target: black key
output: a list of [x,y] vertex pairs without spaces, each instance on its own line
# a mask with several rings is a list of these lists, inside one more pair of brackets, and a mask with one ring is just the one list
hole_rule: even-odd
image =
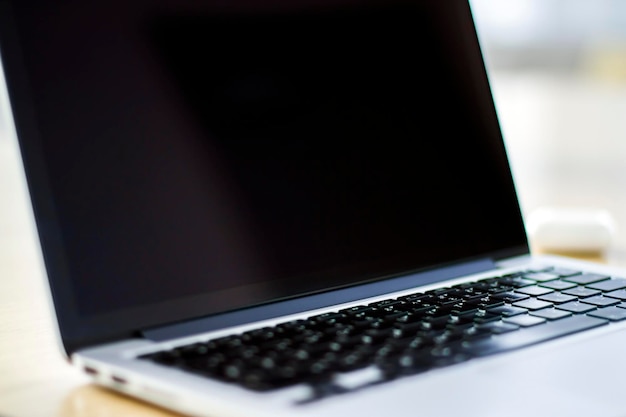
[[605,281],[594,283],[586,286],[589,288],[599,290],[604,292],[608,292],[624,288],[626,288],[626,279],[618,278],[614,279],[606,280]]
[[487,339],[482,339],[475,341],[468,341],[465,345],[469,353],[475,356],[483,356],[511,350],[535,344],[596,327],[606,324],[609,321],[595,317],[581,316],[573,316],[568,318],[547,323],[543,325],[528,328],[523,331],[512,332]]
[[505,284],[505,285],[509,285],[515,288],[519,288],[527,286],[534,285],[536,282],[532,280],[521,278],[523,277],[504,277],[499,280],[499,282]]
[[408,316],[409,313],[404,311],[394,311],[382,317],[383,320],[390,323],[391,324],[395,323],[398,319]]
[[494,278],[490,279],[486,279],[475,283],[473,289],[475,291],[493,293],[494,291],[498,291],[502,287],[507,287],[507,290],[513,287],[509,286],[505,286],[497,281],[497,279]]
[[371,306],[366,306],[360,305],[358,306],[350,307],[345,309],[339,310],[338,314],[339,313],[351,315],[356,315],[361,313],[368,312],[368,313],[374,310],[375,310],[375,308]]
[[619,289],[621,290],[617,290],[606,293],[605,296],[615,298],[621,300],[626,300],[626,289]]
[[468,328],[474,326],[475,313],[471,314],[468,314],[456,316],[451,316],[448,326],[450,328]]
[[454,305],[453,311],[454,313],[459,315],[468,314],[477,311],[479,303],[477,302],[465,302],[461,303],[458,303]]
[[450,315],[455,309],[455,308],[454,304],[450,305],[445,305],[439,306],[430,310],[427,312],[427,316],[437,317],[446,316]]
[[184,358],[201,356],[206,355],[215,350],[216,349],[210,349],[207,344],[203,343],[195,343],[190,345],[184,346],[176,349],[180,354],[180,356]]
[[534,266],[527,269],[529,270],[525,272],[528,273],[547,272],[548,272],[552,270],[554,268],[550,266]]
[[379,301],[372,303],[369,304],[369,306],[373,306],[378,308],[382,308],[397,305],[401,305],[402,301],[401,300],[387,299],[385,300]]
[[493,314],[489,312],[479,312],[473,316],[474,318],[474,322],[479,324],[491,322],[500,320],[500,315],[496,314]]
[[557,292],[554,292],[537,298],[540,300],[550,302],[555,304],[559,304],[572,301],[574,301],[578,298],[571,295],[569,295]]
[[544,318],[548,320],[556,320],[571,316],[573,314],[570,312],[553,308],[547,308],[541,310],[533,311],[529,313],[530,315]]
[[596,307],[592,305],[583,303],[577,301],[573,301],[568,303],[557,305],[555,307],[562,310],[569,311],[575,313],[585,313],[594,310]]
[[491,293],[479,290],[475,291],[470,291],[468,290],[463,297],[466,303],[467,302],[476,302],[482,298],[487,296]]
[[493,308],[487,310],[488,312],[501,315],[505,317],[509,317],[521,314],[524,314],[528,312],[528,310],[524,308],[517,307],[505,305],[506,306],[500,306]]
[[442,316],[438,317],[426,318],[422,321],[422,328],[426,330],[439,330],[443,329],[448,325],[449,321],[449,316]]
[[531,285],[533,286],[529,286],[521,288],[516,290],[516,292],[521,293],[532,296],[538,296],[547,294],[553,292],[553,290],[549,288],[546,288],[535,285]]
[[365,344],[376,344],[381,342],[392,336],[393,329],[370,329],[365,331],[361,338],[362,342]]
[[[251,370],[247,369],[243,369],[238,379],[242,385],[249,389],[257,391],[266,391],[278,388],[284,385],[297,383],[299,381],[293,378],[293,374],[291,378],[285,377],[281,378],[276,373],[261,369],[255,369]],[[286,371],[291,368],[285,366],[282,370]]]
[[[411,302],[406,303],[410,306],[404,310],[410,315],[416,318],[422,317],[430,310],[438,306],[427,303],[422,304],[420,303],[415,304],[411,304]],[[415,319],[406,319],[410,321]]]
[[562,291],[562,293],[569,295],[570,295],[581,298],[587,297],[595,295],[600,294],[600,291],[596,290],[589,289],[582,286],[581,286],[571,289]]
[[583,285],[589,284],[609,279],[609,276],[599,274],[588,273],[584,274],[576,275],[564,278],[564,280],[578,284]]
[[415,336],[422,329],[422,325],[421,321],[411,323],[398,323],[394,324],[394,330],[392,330],[392,337],[398,338],[402,338],[410,336]]
[[235,359],[225,364],[223,368],[222,375],[227,379],[233,381],[237,381],[243,376],[244,372],[249,369],[244,361],[239,359]]
[[[478,307],[481,309],[487,309],[499,306],[504,305],[504,300],[499,299],[493,296],[488,296],[490,297],[484,297],[477,301],[479,301]],[[523,294],[519,294],[517,295],[521,295]]]
[[441,294],[445,294],[447,292],[451,290],[452,289],[448,287],[444,287],[442,288],[438,288],[424,292],[428,295],[432,295],[436,296]]
[[343,371],[351,371],[366,367],[371,364],[371,359],[369,355],[363,351],[353,351],[340,356],[337,362],[337,366],[338,370]]
[[528,297],[530,296],[523,294],[511,292],[505,292],[503,293],[495,294],[490,297],[493,299],[504,301],[510,303],[523,300],[530,298]]
[[[358,346],[363,346],[363,334],[354,334],[352,335],[342,336],[338,337],[330,343],[335,342],[342,346],[340,350],[348,350],[353,349]],[[393,335],[393,330],[394,329],[390,330],[390,335]]]
[[404,301],[414,301],[426,298],[430,298],[430,296],[422,293],[417,292],[419,293],[415,293],[404,296],[398,297],[397,300]]
[[532,271],[515,271],[517,272],[513,272],[506,274],[499,278],[495,278],[498,279],[506,279],[520,277],[524,275],[526,273]]
[[561,280],[556,280],[554,281],[547,282],[545,283],[541,283],[540,286],[543,287],[550,288],[556,290],[565,290],[576,287],[576,284],[569,282]]
[[288,337],[290,335],[294,335],[306,330],[306,326],[304,324],[306,320],[294,320],[288,322],[282,323],[276,326],[275,327],[276,333],[284,337]]
[[[255,343],[259,343],[273,339],[276,335],[275,328],[269,327],[263,328],[250,331],[241,334],[240,338],[242,342],[254,344]],[[309,320],[305,322],[305,326],[310,327],[315,327],[319,323]],[[240,344],[235,342],[235,338],[230,343],[231,347],[237,346]]]
[[613,321],[620,321],[626,319],[626,309],[620,308],[613,306],[610,307],[602,308],[589,313],[587,314],[590,316],[601,318]]
[[392,327],[395,322],[394,320],[387,320],[383,317],[384,318],[376,318],[372,320],[371,321],[371,326],[369,326],[373,329],[386,329]]
[[505,323],[501,321],[492,322],[480,325],[479,328],[483,330],[487,330],[494,334],[502,334],[517,330],[519,329],[519,326],[515,325],[511,323]]
[[267,350],[284,351],[290,349],[293,342],[289,339],[283,339],[284,344],[278,343],[272,343],[272,345],[267,347],[264,345],[262,349],[258,346],[252,345],[245,345],[238,348],[228,350],[225,354],[230,357],[234,357],[251,358],[257,356],[261,350]]
[[212,340],[206,343],[213,349],[231,349],[242,345],[243,341],[241,337],[237,335],[230,335],[232,336],[227,336]]
[[491,337],[492,331],[487,328],[481,326],[486,326],[493,323],[489,323],[484,325],[478,325],[465,329],[463,337],[465,340],[482,338]]
[[421,321],[425,315],[424,311],[420,312],[407,313],[407,314],[397,318],[395,321],[397,323],[410,323],[421,322]]
[[556,274],[562,277],[567,277],[569,276],[581,274],[581,272],[577,270],[566,268],[560,267],[556,267],[550,270],[549,269],[549,273]]
[[196,372],[218,377],[222,377],[224,366],[231,362],[228,357],[221,353],[217,353],[207,356],[209,357],[201,357],[194,359],[187,360],[183,363],[179,363],[178,365],[189,371]]
[[503,321],[504,323],[513,324],[522,327],[529,327],[544,323],[547,320],[544,318],[528,315],[518,315],[512,317],[504,318]]
[[174,366],[183,363],[183,358],[182,358],[179,350],[168,350],[170,351],[165,351],[157,352],[149,355],[145,355],[141,358],[146,358],[163,365]]
[[513,302],[513,306],[523,308],[530,310],[537,310],[549,307],[553,305],[553,304],[548,302],[535,299],[526,299],[528,300],[524,300],[514,303]]
[[617,304],[621,301],[620,300],[608,297],[605,297],[601,295],[596,295],[598,296],[594,296],[586,298],[580,301],[582,302],[600,307],[604,307]]
[[344,323],[350,320],[348,314],[336,313],[326,313],[320,315],[309,317],[308,320],[317,322],[322,323],[327,326],[337,323]]
[[544,282],[553,280],[557,279],[561,276],[560,275],[552,272],[552,271],[548,272],[537,272],[526,274],[525,273],[524,278],[532,280],[538,282]]

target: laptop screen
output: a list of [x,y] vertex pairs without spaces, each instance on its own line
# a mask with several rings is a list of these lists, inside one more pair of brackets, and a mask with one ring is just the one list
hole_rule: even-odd
[[495,113],[467,4],[463,1],[266,1],[61,1],[20,0],[12,6],[36,132],[20,137],[53,292],[70,300],[75,317],[95,317],[131,309],[156,309],[165,302],[176,302],[170,312],[171,320],[215,313],[360,283],[526,246],[525,236]]

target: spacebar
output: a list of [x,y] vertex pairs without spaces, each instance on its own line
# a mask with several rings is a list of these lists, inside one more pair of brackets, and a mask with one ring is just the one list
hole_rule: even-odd
[[465,350],[473,356],[484,356],[515,349],[538,343],[570,334],[600,326],[609,322],[602,319],[580,315],[523,329],[513,332],[500,335],[495,335],[488,339],[477,340],[471,343],[465,344]]

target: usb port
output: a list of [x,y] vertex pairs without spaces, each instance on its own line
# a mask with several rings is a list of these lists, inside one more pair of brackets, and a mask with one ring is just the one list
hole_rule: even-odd
[[112,375],[112,379],[115,383],[122,384],[126,384],[127,382],[128,381],[124,378],[114,375]]
[[97,369],[87,366],[83,366],[85,367],[83,368],[86,373],[90,375],[98,375],[98,373],[99,373]]

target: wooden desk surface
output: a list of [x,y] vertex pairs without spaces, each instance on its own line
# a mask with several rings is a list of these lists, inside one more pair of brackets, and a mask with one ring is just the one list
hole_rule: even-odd
[[[14,143],[2,135],[0,130],[0,416],[56,417],[154,416],[169,416],[173,414],[91,385],[85,377],[66,363],[57,346],[52,315],[48,306],[43,271],[18,156]],[[523,112],[523,102],[502,100],[502,118],[511,135],[519,134],[523,137],[513,148],[514,169],[521,173],[518,180],[523,206],[530,207],[544,201],[581,204],[586,187],[594,195],[606,196],[605,202],[622,225],[626,225],[626,200],[623,186],[626,175],[617,178],[614,173],[603,182],[596,183],[577,181],[575,190],[570,182],[564,185],[565,178],[550,176],[550,171],[542,171],[535,158],[545,141],[536,140],[526,153],[519,145],[529,146],[530,139],[537,137],[525,129],[534,124],[529,122],[532,115]],[[610,263],[626,265],[626,231],[622,231],[618,238],[614,254],[608,257]],[[607,152],[623,168],[624,148],[617,152]],[[567,148],[575,131],[561,137],[563,146]],[[520,119],[508,119],[507,107],[519,113]],[[526,94],[529,89],[513,85],[518,94]],[[610,188],[609,180],[616,178],[615,188]],[[503,97],[527,97],[502,93]],[[545,145],[555,149],[556,141]],[[575,120],[575,116],[567,115],[567,120]],[[533,173],[530,177],[524,177],[525,173]]]

